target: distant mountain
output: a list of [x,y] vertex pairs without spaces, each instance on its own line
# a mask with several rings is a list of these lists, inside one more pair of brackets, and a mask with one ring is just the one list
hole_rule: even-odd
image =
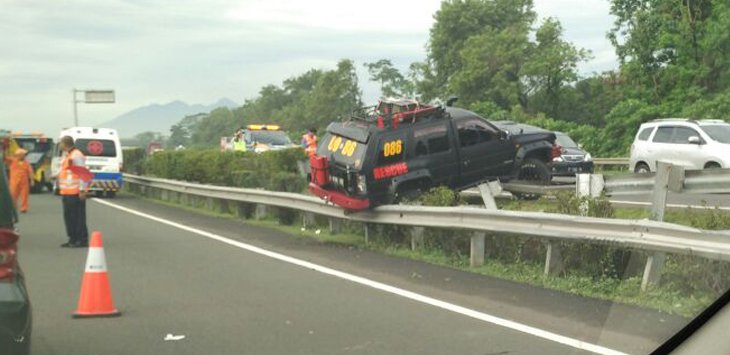
[[201,113],[206,113],[220,107],[234,108],[240,105],[229,99],[223,98],[210,105],[205,105],[197,104],[191,105],[179,100],[173,101],[163,105],[157,104],[153,104],[132,110],[112,120],[97,126],[117,129],[121,138],[131,138],[139,133],[148,131],[159,132],[165,135],[169,135],[169,131],[171,126],[177,123],[186,116]]

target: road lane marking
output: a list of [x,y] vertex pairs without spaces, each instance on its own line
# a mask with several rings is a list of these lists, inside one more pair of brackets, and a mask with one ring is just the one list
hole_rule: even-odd
[[337,270],[292,257],[228,238],[209,232],[165,219],[142,212],[107,201],[94,198],[95,202],[141,217],[183,230],[242,249],[278,260],[366,286],[455,313],[485,322],[500,326],[579,349],[606,355],[622,355],[626,353],[558,334],[481,312],[386,284]]

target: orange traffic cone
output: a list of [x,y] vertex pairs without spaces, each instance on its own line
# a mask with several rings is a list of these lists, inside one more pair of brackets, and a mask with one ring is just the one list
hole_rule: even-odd
[[74,318],[97,317],[110,317],[119,316],[120,312],[114,307],[108,275],[101,233],[96,231],[92,235],[87,258],[77,309],[73,315]]

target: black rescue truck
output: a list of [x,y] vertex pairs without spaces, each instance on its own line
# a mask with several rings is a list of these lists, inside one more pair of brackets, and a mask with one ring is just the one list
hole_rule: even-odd
[[450,100],[446,107],[422,105],[414,100],[382,100],[377,106],[363,109],[347,121],[330,123],[318,147],[316,155],[310,158],[311,171],[309,188],[311,193],[348,210],[361,210],[376,206],[415,198],[422,192],[434,186],[446,186],[456,189],[468,188],[486,180],[499,179],[504,182],[513,179],[534,181],[539,184],[548,184],[551,177],[548,165],[560,152],[555,144],[556,136],[550,131],[536,131],[516,133],[502,129],[471,111],[449,106],[454,100]]

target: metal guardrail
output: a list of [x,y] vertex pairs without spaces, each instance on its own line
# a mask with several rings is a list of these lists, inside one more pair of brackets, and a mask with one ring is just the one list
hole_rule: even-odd
[[616,166],[628,166],[629,164],[629,159],[627,158],[593,158],[594,165]]
[[348,213],[340,208],[326,203],[317,198],[294,193],[205,185],[125,174],[125,184],[137,185],[140,190],[156,189],[214,199],[218,199],[279,207],[364,223],[376,223],[420,227],[450,228],[484,233],[485,232],[542,237],[548,240],[567,240],[670,253],[701,256],[708,259],[730,261],[730,233],[708,231],[661,222],[645,220],[624,220],[586,217],[543,213],[494,210],[472,207],[431,207],[398,205],[382,206],[371,210],[354,213]]
[[[683,172],[684,176],[678,176],[675,182],[677,186],[677,192],[696,194],[719,194],[730,193],[730,169],[712,169],[708,170],[688,170]],[[603,182],[599,184],[601,189],[609,196],[643,195],[652,193],[656,179],[656,173],[649,173],[639,174],[630,173],[622,175],[600,175]],[[563,191],[576,191],[576,184],[550,185],[532,185],[528,182],[511,182],[502,184],[502,190],[514,193],[532,194],[543,195]],[[463,196],[478,197],[479,193],[473,189],[462,191]]]
[[[713,169],[709,170],[690,170],[684,171],[684,176],[678,176],[676,180],[677,189],[683,193],[701,194],[704,193],[730,193],[730,169]],[[632,174],[616,176],[604,176],[604,188],[608,196],[615,196],[637,194],[647,194],[653,191],[656,179],[656,173],[647,173],[645,174]]]

